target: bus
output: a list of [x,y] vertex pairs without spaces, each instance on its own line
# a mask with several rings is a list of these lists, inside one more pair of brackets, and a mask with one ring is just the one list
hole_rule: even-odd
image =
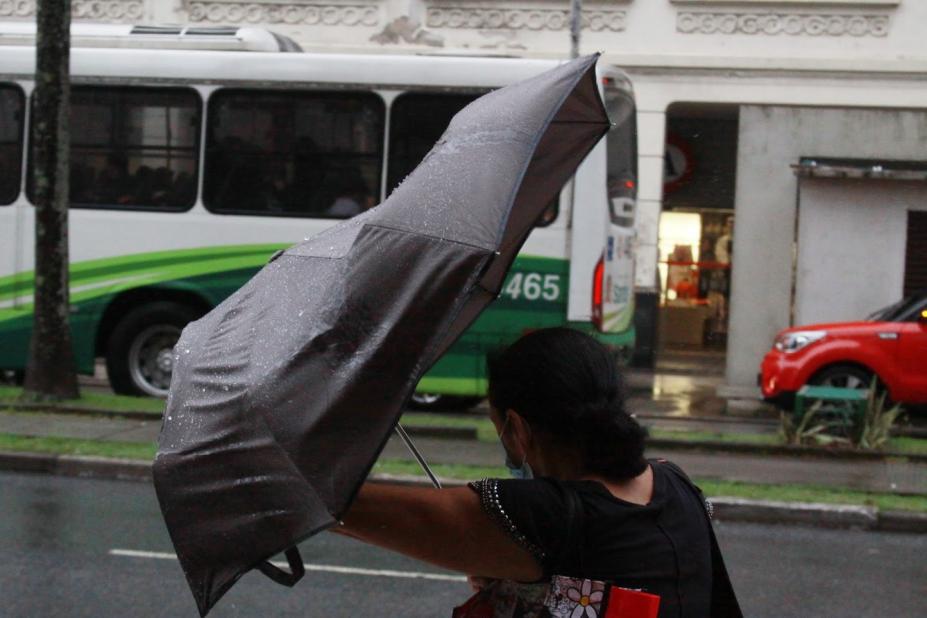
[[[164,397],[169,389],[174,345],[184,325],[211,310],[258,271],[273,253],[381,202],[422,160],[458,110],[483,93],[546,71],[560,61],[501,57],[303,53],[293,41],[250,28],[91,26],[75,26],[71,51],[70,320],[78,372],[91,375],[101,360],[115,393]],[[600,62],[598,78],[613,128],[579,167],[573,182],[552,202],[516,260],[499,297],[421,381],[413,402],[425,407],[463,407],[486,395],[486,357],[532,329],[564,324],[591,333],[626,358],[633,346],[633,256],[637,154],[634,98],[629,79],[617,68]],[[26,362],[32,322],[34,227],[28,141],[36,52],[23,24],[0,24],[0,367],[21,377]]]

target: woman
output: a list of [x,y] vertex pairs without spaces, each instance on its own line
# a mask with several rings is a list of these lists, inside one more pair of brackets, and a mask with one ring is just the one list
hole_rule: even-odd
[[368,483],[361,489],[340,531],[360,539],[447,568],[470,574],[473,582],[502,579],[523,582],[549,581],[554,574],[605,581],[622,587],[641,590],[660,596],[660,616],[706,617],[711,615],[712,569],[712,538],[703,500],[677,468],[665,462],[649,462],[643,457],[645,432],[624,409],[623,387],[612,355],[591,337],[570,329],[556,328],[529,333],[490,363],[489,399],[492,419],[506,454],[507,464],[517,479],[503,480],[488,479],[459,488],[441,490]]

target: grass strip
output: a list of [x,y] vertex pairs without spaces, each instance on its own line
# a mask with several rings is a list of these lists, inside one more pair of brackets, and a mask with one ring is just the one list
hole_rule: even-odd
[[[774,485],[703,479],[694,479],[708,496],[721,496],[757,500],[874,506],[885,510],[904,510],[927,513],[927,496],[902,496],[812,485]],[[439,477],[461,480],[471,480],[489,477],[496,478],[505,478],[508,472],[502,467],[491,467],[435,464],[431,467]],[[419,476],[425,476],[416,462],[403,460],[381,460],[374,466],[374,472]]]
[[[429,466],[436,475],[442,478],[460,480],[476,480],[484,478],[504,478],[508,476],[506,468],[502,466],[483,466],[448,464],[429,464]],[[421,476],[423,480],[427,478],[417,462],[409,460],[391,460],[380,460],[374,465],[373,472],[398,475]]]
[[[71,406],[90,407],[113,412],[135,411],[150,412],[154,415],[159,415],[164,411],[165,401],[161,399],[149,397],[135,397],[93,392],[85,392],[77,399],[51,403],[42,402],[52,412],[56,406]],[[18,387],[0,386],[0,403],[10,404],[21,403],[30,403],[27,399],[23,399],[23,389]]]
[[901,437],[897,438],[891,438],[888,443],[888,450],[910,454],[927,455],[927,439],[907,437]]
[[399,422],[405,426],[435,427],[448,428],[471,428],[476,429],[479,440],[493,442],[498,440],[494,426],[488,417],[475,415],[472,417],[460,415],[448,415],[435,413],[413,412],[405,412]]
[[904,496],[892,494],[876,493],[813,485],[799,485],[795,484],[771,485],[702,479],[694,479],[707,496],[722,496],[758,500],[789,502],[805,502],[867,506],[872,506],[887,510],[904,510],[922,512],[927,512],[927,496]]
[[156,444],[145,442],[126,442],[91,440],[71,438],[27,436],[0,433],[0,450],[53,454],[60,455],[74,455],[124,459],[153,460],[156,450]]
[[[783,446],[782,439],[775,433],[726,433],[697,430],[687,431],[650,428],[649,433],[653,439],[672,440],[691,443],[710,443],[743,444],[758,446]],[[493,424],[487,417],[474,415],[473,417],[458,415],[448,415],[432,413],[409,412],[402,415],[401,424],[408,426],[471,428],[477,429],[478,440],[489,442],[494,442],[498,440]],[[891,438],[884,450],[895,453],[927,455],[927,440],[907,437]]]
[[710,432],[697,430],[693,431],[665,430],[650,427],[649,434],[651,438],[665,440],[674,440],[686,442],[716,442],[738,444],[745,444],[769,446],[782,444],[782,440],[775,434],[765,433],[732,433]]

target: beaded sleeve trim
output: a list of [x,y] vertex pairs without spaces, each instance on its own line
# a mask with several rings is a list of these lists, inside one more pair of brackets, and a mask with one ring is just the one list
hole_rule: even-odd
[[512,537],[515,542],[530,553],[541,563],[545,557],[545,552],[529,540],[520,532],[503,507],[499,495],[499,484],[497,479],[485,479],[469,483],[469,487],[479,495],[482,509],[508,534]]

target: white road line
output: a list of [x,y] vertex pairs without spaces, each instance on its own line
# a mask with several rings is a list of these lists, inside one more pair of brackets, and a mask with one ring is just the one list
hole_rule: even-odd
[[[320,564],[311,564],[304,564],[306,571],[326,572],[342,574],[412,579],[419,579],[439,581],[466,582],[466,577],[461,576],[422,572],[370,569]],[[115,556],[150,559],[169,560],[176,560],[176,555],[171,553],[120,549],[111,549],[108,553]],[[273,564],[286,569],[288,564],[281,562],[274,562]]]

